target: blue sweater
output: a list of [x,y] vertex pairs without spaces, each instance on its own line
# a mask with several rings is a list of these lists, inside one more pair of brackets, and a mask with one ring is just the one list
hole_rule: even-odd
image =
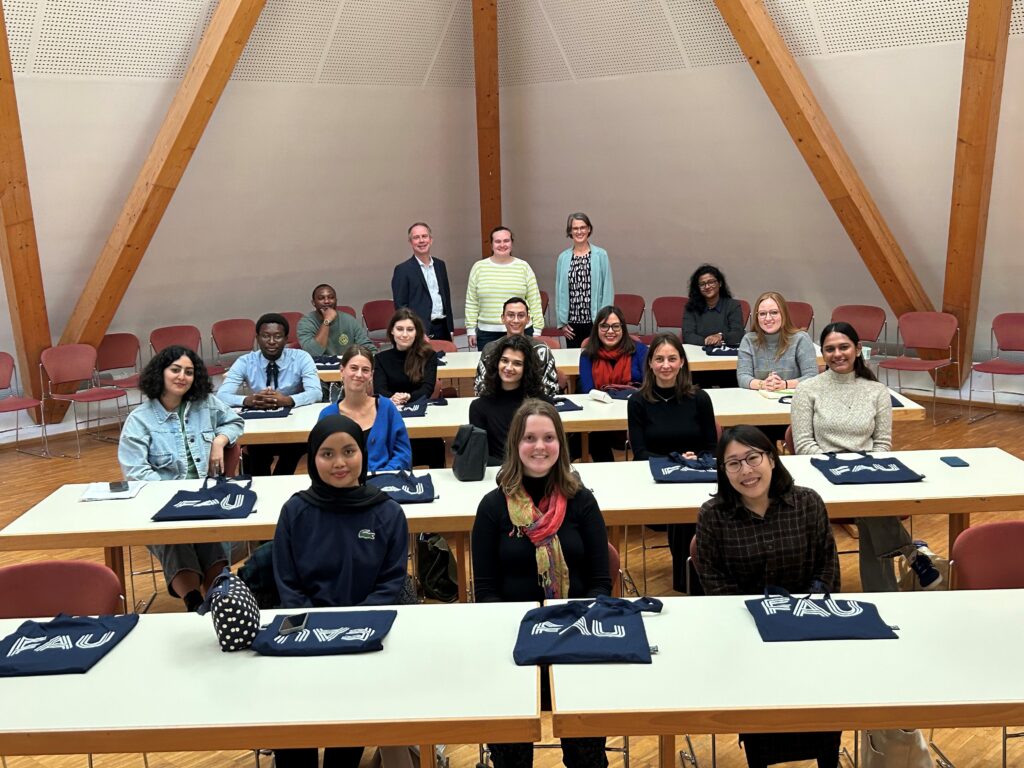
[[312,506],[295,493],[284,505],[276,529],[273,546],[273,560],[275,577],[283,608],[338,607],[395,604],[405,582],[408,551],[408,525],[403,510],[397,502],[389,498],[365,510],[347,511],[342,508],[327,510]]
[[[635,342],[635,351],[632,358],[630,381],[613,383],[627,385],[632,383],[641,384],[644,377],[644,366],[648,348],[643,343]],[[581,351],[579,362],[579,392],[585,394],[594,389],[594,383],[592,371],[592,359],[585,351]]]
[[[410,440],[402,418],[396,407],[389,399],[375,395],[377,411],[374,423],[368,435],[368,471],[373,472],[404,469],[408,470],[412,468],[412,456]],[[337,403],[332,403],[320,411],[318,420],[340,413]]]

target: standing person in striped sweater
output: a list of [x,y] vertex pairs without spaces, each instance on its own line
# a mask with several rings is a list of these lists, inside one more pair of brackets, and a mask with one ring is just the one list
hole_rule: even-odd
[[482,350],[486,344],[505,335],[506,330],[502,320],[503,306],[506,300],[514,296],[523,296],[528,303],[529,313],[535,324],[524,333],[529,337],[543,328],[543,315],[540,294],[535,274],[528,263],[512,256],[513,233],[507,228],[500,225],[491,231],[492,253],[490,257],[476,262],[471,270],[467,287],[465,317],[469,345]]

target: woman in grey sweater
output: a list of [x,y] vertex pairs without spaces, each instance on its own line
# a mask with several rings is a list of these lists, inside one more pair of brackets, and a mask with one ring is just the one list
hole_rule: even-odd
[[796,388],[800,382],[816,376],[818,372],[817,359],[813,343],[806,332],[798,330],[792,323],[785,299],[778,292],[770,291],[760,295],[753,307],[754,316],[753,331],[746,334],[741,341],[738,353],[737,368],[738,385],[742,388],[772,391]]

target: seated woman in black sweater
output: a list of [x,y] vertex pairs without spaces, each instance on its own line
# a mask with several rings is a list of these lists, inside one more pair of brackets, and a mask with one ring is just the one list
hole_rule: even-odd
[[[717,430],[712,402],[707,393],[693,385],[683,345],[675,334],[656,335],[648,349],[643,385],[630,398],[627,405],[628,434],[635,460],[647,460],[652,456],[666,456],[674,452],[693,459],[701,452],[713,453],[717,440]],[[674,524],[668,526],[668,540],[673,562],[673,590],[686,592],[686,564],[690,542],[696,530],[696,524]]]
[[[571,468],[566,437],[559,415],[549,402],[530,398],[516,412],[509,429],[506,456],[497,477],[499,487],[485,495],[479,504],[472,532],[472,551],[476,602],[542,601],[546,599],[594,597],[611,593],[607,533],[601,512],[592,493],[584,487]],[[569,768],[600,768],[607,765],[603,738],[563,738],[563,763]],[[495,768],[532,765],[532,744],[490,744]],[[542,674],[542,706],[551,707],[546,674]]]
[[514,414],[526,398],[543,398],[542,370],[532,345],[522,334],[501,337],[497,353],[488,357],[484,376],[482,393],[469,407],[469,423],[486,431],[488,438],[489,465],[501,465],[505,457],[506,440]]
[[[431,398],[435,388],[437,375],[437,358],[427,339],[422,320],[408,308],[404,307],[397,310],[390,319],[387,330],[387,336],[393,346],[375,355],[373,380],[375,393],[388,398],[399,408],[409,403]],[[419,438],[411,441],[413,465],[427,465],[432,468],[443,468],[445,464],[445,452],[443,439],[437,438]]]

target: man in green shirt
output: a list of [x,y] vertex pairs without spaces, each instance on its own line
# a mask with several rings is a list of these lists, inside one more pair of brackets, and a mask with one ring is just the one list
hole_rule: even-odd
[[312,296],[313,311],[304,316],[297,325],[296,333],[300,347],[314,357],[327,355],[340,356],[350,344],[361,344],[373,350],[373,346],[366,330],[358,320],[346,313],[337,311],[337,298],[334,288],[326,284],[320,284],[314,290]]

